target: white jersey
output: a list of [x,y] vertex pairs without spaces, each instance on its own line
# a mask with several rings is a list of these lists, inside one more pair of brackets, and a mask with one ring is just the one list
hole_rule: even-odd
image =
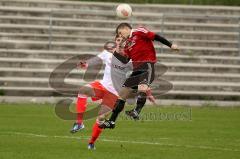
[[[123,83],[124,83],[126,79],[128,74],[130,75],[133,68],[132,66],[132,62],[130,62],[126,64],[124,64],[117,59],[113,54],[105,50],[96,56],[101,59],[104,65],[105,65],[103,79],[99,81],[103,86],[105,88],[110,92],[116,95],[117,96],[119,96],[119,92],[121,91]],[[127,99],[127,103],[132,104],[136,103],[135,102],[135,98],[130,98],[132,99]],[[88,64],[93,65],[97,63],[96,59],[91,59]]]
[[98,55],[98,57],[102,59],[102,60],[105,65],[103,78],[100,82],[108,91],[118,96],[119,96],[119,92],[121,91],[123,83],[124,83],[126,79],[128,74],[130,74],[133,68],[131,62],[124,64],[117,59],[113,54],[105,50],[103,52]]
[[97,55],[101,60],[102,58],[102,60],[105,65],[103,78],[100,82],[108,91],[118,96],[118,92],[116,90],[113,85],[111,74],[111,69],[113,54],[105,50],[103,51],[99,54]]

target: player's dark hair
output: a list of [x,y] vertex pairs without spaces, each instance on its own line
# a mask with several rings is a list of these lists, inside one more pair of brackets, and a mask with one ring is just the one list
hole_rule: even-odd
[[116,30],[116,34],[118,34],[118,30],[123,28],[127,27],[131,29],[132,29],[131,25],[128,23],[121,23],[117,26]]
[[120,37],[118,34],[116,34],[114,40],[115,40]]

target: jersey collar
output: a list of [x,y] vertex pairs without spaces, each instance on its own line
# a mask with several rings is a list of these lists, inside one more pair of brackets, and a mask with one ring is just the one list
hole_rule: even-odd
[[130,39],[132,36],[133,30],[132,28],[129,36]]

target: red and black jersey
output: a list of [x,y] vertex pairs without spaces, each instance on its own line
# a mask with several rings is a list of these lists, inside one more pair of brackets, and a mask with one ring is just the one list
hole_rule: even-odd
[[157,61],[155,49],[153,43],[153,41],[155,37],[155,33],[150,31],[143,27],[140,27],[136,29],[132,29],[131,33],[129,37],[126,41],[124,51],[128,57],[128,58],[132,59],[133,63],[133,64],[137,62],[149,62],[154,63]]

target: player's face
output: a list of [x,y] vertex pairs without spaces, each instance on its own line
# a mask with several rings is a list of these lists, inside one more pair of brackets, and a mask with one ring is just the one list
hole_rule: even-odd
[[120,45],[122,41],[122,37],[118,37],[118,39],[117,37],[115,41],[117,45]]
[[115,39],[116,45],[116,51],[120,54],[124,56],[125,56],[124,51],[124,45],[123,47],[124,43],[123,45],[124,42],[122,37],[119,37]]
[[124,28],[120,29],[118,29],[118,35],[123,38],[126,39],[129,37],[131,31],[132,30],[127,27]]

